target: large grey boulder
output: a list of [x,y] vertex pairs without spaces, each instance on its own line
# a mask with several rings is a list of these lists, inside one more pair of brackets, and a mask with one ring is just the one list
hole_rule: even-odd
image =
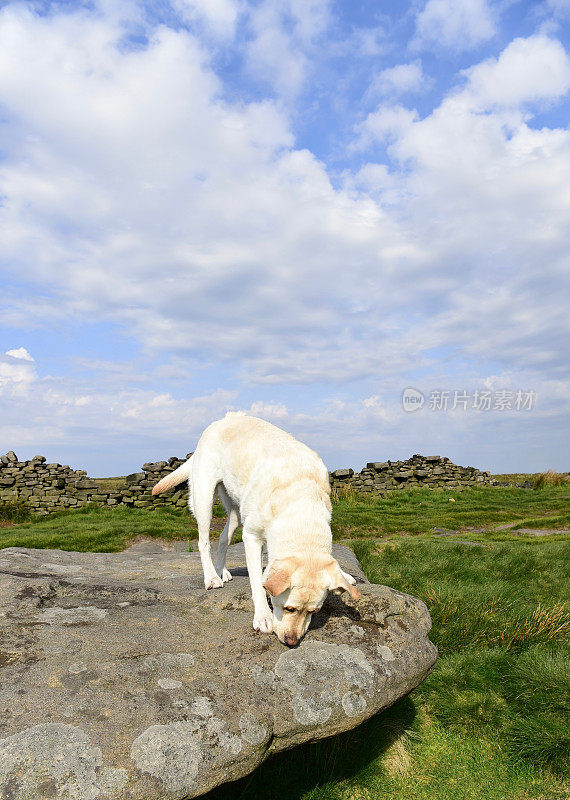
[[424,603],[384,586],[367,584],[350,549],[335,548],[342,567],[362,579],[360,602],[331,595],[299,647],[289,650],[274,637],[252,631],[252,605],[242,545],[230,547],[227,563],[235,578],[222,589],[205,592],[198,554],[164,550],[143,544],[117,554],[97,554],[14,548],[0,550],[0,796],[5,800],[120,800],[158,800],[194,797],[219,784],[246,775],[272,753],[349,729],[396,701],[420,683],[436,663],[436,649],[427,637],[431,622]]

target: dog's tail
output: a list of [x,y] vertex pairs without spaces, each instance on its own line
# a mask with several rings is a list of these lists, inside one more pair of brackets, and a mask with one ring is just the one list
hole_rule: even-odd
[[159,481],[152,489],[152,495],[154,496],[179,484],[189,477],[192,470],[192,455],[185,463]]

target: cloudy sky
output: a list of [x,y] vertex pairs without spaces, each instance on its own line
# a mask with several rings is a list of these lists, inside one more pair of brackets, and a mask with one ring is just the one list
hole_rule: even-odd
[[[361,0],[91,0],[2,3],[0,28],[0,452],[13,448],[21,459],[40,453],[98,476],[134,471],[142,462],[192,450],[203,427],[230,409],[244,409],[279,424],[317,449],[330,468],[408,457],[414,453],[447,455],[457,462],[498,471],[568,470],[570,207],[570,0]],[[402,391],[410,386],[423,394],[424,405],[411,413],[402,407]]]

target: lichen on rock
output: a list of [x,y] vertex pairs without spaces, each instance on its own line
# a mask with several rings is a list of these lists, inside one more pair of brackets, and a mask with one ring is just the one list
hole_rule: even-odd
[[42,787],[51,786],[54,797],[64,797],[70,800],[99,800],[103,796],[118,797],[129,778],[125,769],[104,766],[101,750],[93,746],[88,735],[82,730],[70,724],[48,723],[25,728],[18,733],[0,740],[0,787],[2,797],[25,798],[36,798]]

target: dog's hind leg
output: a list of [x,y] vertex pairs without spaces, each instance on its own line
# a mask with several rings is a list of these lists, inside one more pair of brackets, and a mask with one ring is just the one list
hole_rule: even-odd
[[209,535],[214,495],[217,481],[212,470],[208,470],[208,465],[203,463],[196,463],[193,472],[191,492],[193,511],[198,526],[199,542],[198,546],[204,574],[204,584],[206,589],[223,587],[223,582],[216,572],[211,556]]
[[219,539],[217,552],[216,571],[218,575],[224,583],[232,579],[232,575],[225,567],[227,550],[235,531],[239,524],[239,514],[237,509],[227,494],[222,484],[218,484],[217,493],[227,512],[227,520],[223,531]]

